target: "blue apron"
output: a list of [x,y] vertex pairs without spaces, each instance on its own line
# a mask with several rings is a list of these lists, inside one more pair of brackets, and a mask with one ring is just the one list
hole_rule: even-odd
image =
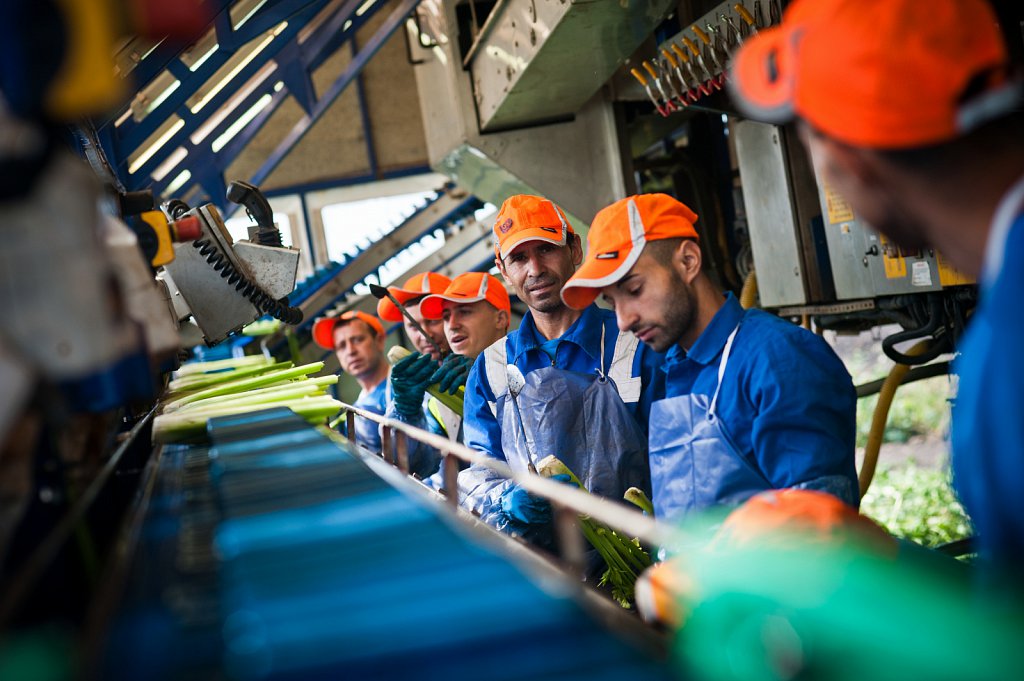
[[650,419],[650,465],[655,516],[660,520],[673,521],[693,511],[720,505],[737,505],[759,492],[773,487],[756,466],[739,452],[716,411],[717,399],[734,340],[740,327],[738,324],[727,339],[718,370],[718,384],[709,405],[708,395],[699,394],[682,395],[657,401],[652,405]]
[[[633,485],[649,492],[650,480],[646,439],[641,428],[622,400],[612,379],[606,375],[603,329],[600,362],[596,375],[546,367],[528,373],[523,379],[525,384],[517,398],[523,422],[521,427],[511,395],[507,390],[497,398],[495,411],[500,421],[504,454],[511,468],[524,472],[548,455],[554,455],[576,474],[584,487],[595,494],[621,501],[626,490]],[[519,371],[514,365],[507,365],[511,371]],[[523,440],[524,429],[528,441]]]

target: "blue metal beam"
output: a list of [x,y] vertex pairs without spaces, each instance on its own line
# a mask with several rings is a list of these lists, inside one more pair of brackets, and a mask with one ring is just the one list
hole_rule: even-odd
[[[236,0],[207,0],[214,17],[210,24],[185,44],[190,45],[201,38],[212,25],[219,35],[223,34],[225,42],[218,44],[220,49],[234,51],[233,45],[241,45],[311,4],[326,5],[325,0],[279,0],[268,2],[237,31],[231,30],[230,7]],[[171,60],[180,57],[182,50],[158,45],[129,74],[135,93],[144,88],[165,69]],[[112,119],[116,119],[128,104],[127,101]]]
[[307,243],[309,247],[308,257],[312,268],[316,269],[317,256],[313,238],[311,222],[311,213],[305,193],[300,193],[299,195],[302,212],[303,213],[304,229]]
[[[370,168],[370,174],[376,176],[379,170],[377,157],[374,140],[371,118],[367,106],[363,76],[360,73],[356,78],[356,87],[361,123],[363,128],[367,154]],[[350,42],[353,60],[357,55],[357,49],[355,37]]]
[[[269,198],[280,196],[297,195],[303,196],[309,192],[327,190],[358,185],[381,180],[397,179],[434,172],[428,165],[414,165],[408,167],[381,171],[375,176],[367,174],[361,174],[334,178],[307,183],[289,185],[263,191],[264,195]],[[210,197],[200,189],[199,193],[192,196],[180,196],[192,205],[211,201],[219,206],[223,215],[228,218],[241,207],[234,204],[228,203],[222,206],[219,202],[223,202],[223,197]],[[191,180],[185,187],[191,187],[196,183]],[[154,187],[154,195],[159,196],[159,192]],[[170,183],[168,178],[163,185]]]
[[377,176],[365,174],[343,177],[339,177],[313,182],[289,185],[267,190],[263,192],[268,197],[298,194],[305,194],[311,192],[361,184],[377,180],[394,179],[426,174],[434,171],[427,165],[414,165],[403,168],[391,169],[379,172]]
[[192,132],[197,128],[240,87],[291,41],[296,39],[301,29],[301,24],[297,22],[284,31],[224,87],[215,99],[206,105],[206,114],[192,115],[185,105],[188,99],[201,89],[219,69],[225,65],[231,57],[231,53],[220,53],[213,55],[194,72],[186,70],[186,75],[180,81],[179,87],[141,121],[137,123],[131,119],[122,124],[115,133],[126,151],[134,151],[175,112],[193,124],[185,126]]
[[[189,151],[189,167],[197,156],[205,158],[200,162],[205,171],[212,164],[223,172],[269,118],[288,94],[295,95],[300,104],[313,109],[314,93],[306,63],[323,55],[298,48],[298,34],[302,27],[302,22],[293,22],[261,54],[237,74],[204,108],[200,114],[192,114],[183,104],[191,94],[187,91],[173,93],[161,107],[181,103],[177,113],[186,122],[126,183],[134,188],[153,187],[155,194],[161,191],[180,173],[172,170],[159,182],[153,182],[150,175],[180,146]],[[261,113],[233,138],[229,146],[217,154],[212,151],[211,144],[235,121],[230,117],[222,122],[197,145],[191,143],[191,135],[233,96],[238,89],[261,69],[274,56],[280,64],[291,64],[286,72],[273,75],[253,91],[235,110],[240,114],[245,113],[260,97],[272,92],[273,100]],[[336,28],[336,22],[326,20],[305,43],[315,40],[317,45],[328,45],[332,42],[321,38]],[[352,21],[349,29],[341,32],[342,40],[352,37],[372,16],[374,12],[368,12]],[[359,2],[351,0],[338,11],[345,16],[353,14]],[[286,78],[284,90],[274,92],[274,85],[279,78]],[[130,131],[132,136],[127,138],[137,145],[146,138],[136,139],[142,131]],[[118,149],[135,149],[122,141],[117,144]],[[205,63],[196,76],[207,70]],[[126,159],[127,155],[122,153],[119,158]],[[304,55],[298,60],[295,55]]]
[[304,116],[270,155],[267,160],[249,181],[258,186],[263,183],[272,172],[332,104],[348,85],[362,70],[367,63],[402,24],[407,16],[420,0],[401,0],[400,4],[388,17],[368,43],[356,55],[342,74],[323,95],[316,104],[312,114]]

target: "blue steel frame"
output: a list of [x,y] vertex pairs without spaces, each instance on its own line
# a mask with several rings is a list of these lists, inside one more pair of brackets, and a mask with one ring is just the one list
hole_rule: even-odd
[[[150,83],[165,67],[181,82],[178,88],[140,123],[130,119],[118,127],[108,120],[99,130],[99,138],[119,178],[129,190],[151,188],[158,198],[182,171],[188,169],[192,175],[187,187],[197,183],[210,201],[227,213],[236,207],[225,199],[226,181],[223,173],[287,97],[292,95],[306,113],[249,181],[259,186],[326,111],[411,12],[419,0],[401,0],[363,49],[354,50],[354,34],[379,10],[394,2],[380,0],[361,16],[354,15],[365,0],[346,0],[301,45],[297,39],[301,30],[327,4],[327,0],[279,0],[265,4],[237,30],[231,29],[228,2],[220,0],[221,9],[214,23],[218,39],[218,49],[193,73],[180,59],[155,51],[140,63],[133,74],[141,84]],[[217,153],[211,146],[235,121],[231,115],[211,130],[199,144],[192,144],[190,136],[203,126],[234,94],[273,58],[280,66],[234,108],[238,114],[248,111],[259,99],[269,94],[272,101]],[[244,67],[195,115],[184,103],[224,65],[238,47],[284,21],[289,23],[256,58]],[[135,174],[128,173],[128,157],[173,114],[179,115],[185,123]],[[309,74],[347,42],[352,41],[353,57],[349,65],[321,97],[317,98]],[[371,162],[371,173],[358,181],[381,179],[360,83],[359,104]],[[179,146],[186,148],[187,156],[157,182],[151,176]],[[273,89],[279,80],[283,85],[280,90]]]

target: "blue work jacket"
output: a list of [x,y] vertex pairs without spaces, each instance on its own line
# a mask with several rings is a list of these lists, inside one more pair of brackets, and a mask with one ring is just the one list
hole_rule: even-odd
[[[764,480],[764,488],[816,487],[815,481],[830,480],[828,489],[853,505],[858,503],[855,451],[856,396],[850,375],[831,347],[819,336],[762,310],[744,310],[732,294],[728,294],[724,304],[688,352],[675,345],[666,355],[666,398],[695,394],[712,396],[718,384],[719,365],[727,339],[742,319],[719,390],[716,413],[735,450]],[[730,481],[700,480],[699,486],[713,490],[717,484],[728,485]],[[703,474],[714,476],[722,471],[713,466],[703,470]]]
[[[620,334],[613,312],[590,305],[560,339],[553,359],[539,347],[544,339],[537,331],[531,313],[526,315],[518,329],[499,342],[505,344],[506,361],[518,368],[524,377],[537,370],[549,367],[596,376],[601,355],[600,346],[603,327],[606,364],[611,361]],[[504,462],[508,462],[502,447],[501,423],[493,410],[497,398],[488,380],[485,364],[487,352],[478,357],[469,374],[466,386],[463,424],[465,444]],[[646,437],[651,404],[664,394],[663,374],[659,370],[664,357],[640,343],[633,357],[630,378],[639,378],[639,390],[633,391],[622,401]],[[487,479],[482,483],[476,478],[471,489],[462,487],[465,476],[473,471],[473,467],[460,474],[460,495],[464,505],[478,512],[487,519],[496,499],[496,489],[504,483],[499,479]],[[584,472],[576,471],[582,478]]]
[[[388,380],[386,379],[369,391],[362,390],[353,405],[360,408],[377,414],[384,415],[386,410],[386,393]],[[371,451],[378,453],[381,449],[381,440],[377,423],[357,416],[355,428],[356,432],[356,443]],[[347,430],[344,421],[340,431],[347,435]]]
[[953,370],[959,375],[959,388],[952,412],[951,436],[954,487],[977,530],[980,555],[1019,580],[1024,560],[1024,351],[1024,318],[1019,310],[1024,292],[1024,183],[1024,178],[1004,201],[991,230],[980,289],[980,300],[961,342]]

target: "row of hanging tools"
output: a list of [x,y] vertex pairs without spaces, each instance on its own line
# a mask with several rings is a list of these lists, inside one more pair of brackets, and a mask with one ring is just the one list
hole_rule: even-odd
[[753,10],[749,10],[741,3],[734,3],[731,8],[735,15],[730,12],[728,2],[709,16],[718,15],[718,22],[713,24],[711,19],[705,19],[703,29],[696,22],[689,28],[692,38],[685,30],[659,47],[660,57],[641,61],[642,68],[631,68],[630,73],[643,86],[648,97],[659,114],[664,117],[686,108],[701,98],[723,89],[731,56],[744,40],[764,28],[780,21],[781,13],[778,0],[770,0],[768,10],[768,18],[765,22],[760,0],[753,3]]

